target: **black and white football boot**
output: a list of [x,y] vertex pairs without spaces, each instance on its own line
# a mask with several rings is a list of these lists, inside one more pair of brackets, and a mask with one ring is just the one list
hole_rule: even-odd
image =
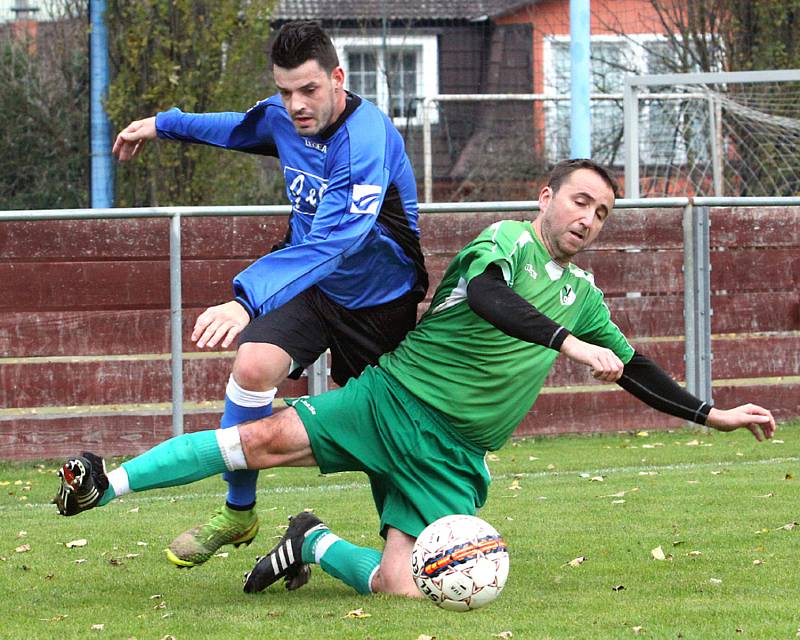
[[58,472],[60,480],[60,488],[52,502],[57,505],[60,514],[66,516],[72,516],[95,507],[104,493],[108,488],[109,484],[106,474],[105,462],[102,458],[89,452],[83,452],[81,456],[70,458],[66,461]]
[[305,585],[310,577],[310,566],[302,561],[302,545],[307,536],[314,531],[321,529],[328,529],[326,525],[312,513],[304,511],[295,516],[289,518],[289,525],[284,535],[275,547],[265,556],[257,558],[256,564],[252,570],[245,575],[244,591],[248,593],[260,592],[283,577],[287,590],[295,590]]

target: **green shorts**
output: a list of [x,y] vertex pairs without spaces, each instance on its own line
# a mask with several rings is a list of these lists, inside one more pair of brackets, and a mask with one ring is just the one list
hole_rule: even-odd
[[376,367],[367,367],[360,377],[349,381],[345,387],[318,396],[287,400],[296,410],[306,429],[315,458],[322,472],[363,471],[369,476],[374,501],[380,516],[381,534],[385,537],[387,527],[393,527],[415,537],[431,522],[448,514],[473,514],[485,503],[490,477],[485,461],[485,450],[463,439],[441,414],[419,400],[389,374]]

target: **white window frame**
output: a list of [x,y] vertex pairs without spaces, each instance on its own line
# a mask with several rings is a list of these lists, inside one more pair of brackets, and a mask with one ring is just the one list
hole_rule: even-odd
[[[377,105],[384,113],[389,113],[389,94],[386,71],[385,51],[416,50],[418,58],[416,96],[422,99],[439,93],[438,70],[438,43],[436,35],[400,35],[378,36],[344,35],[334,38],[334,45],[345,73],[345,87],[348,87],[349,68],[348,51],[358,50],[375,52],[378,66],[377,89]],[[403,117],[396,117],[392,119],[396,126],[422,126],[422,103],[420,103],[417,116],[409,118]],[[430,109],[430,123],[438,122],[438,109]]]
[[[608,43],[625,45],[628,50],[628,58],[631,63],[631,73],[638,74],[648,74],[647,61],[647,45],[656,42],[667,42],[668,38],[665,34],[649,33],[638,34],[622,35],[608,34],[591,36],[591,43]],[[555,45],[568,45],[570,41],[569,35],[552,35],[544,38],[544,49],[543,53],[544,67],[544,93],[555,96],[557,92],[555,72]],[[545,122],[549,131],[555,130],[558,125],[556,108],[546,108]],[[564,154],[553,148],[548,154],[551,160],[559,160]],[[685,151],[680,151],[676,161],[684,161]],[[648,122],[647,115],[647,107],[643,109],[644,122]]]

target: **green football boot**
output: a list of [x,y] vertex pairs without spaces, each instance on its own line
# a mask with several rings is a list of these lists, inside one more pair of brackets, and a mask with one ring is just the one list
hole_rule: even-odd
[[214,516],[205,524],[191,529],[176,537],[165,551],[169,561],[179,567],[188,568],[205,563],[224,545],[230,544],[236,547],[250,544],[257,535],[259,528],[259,519],[254,509],[247,511],[237,511],[230,509],[226,505],[215,512]]

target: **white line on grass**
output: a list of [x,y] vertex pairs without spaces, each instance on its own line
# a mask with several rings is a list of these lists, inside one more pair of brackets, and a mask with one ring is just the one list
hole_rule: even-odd
[[[615,474],[635,473],[646,471],[700,470],[711,468],[782,464],[800,461],[800,456],[785,457],[756,460],[705,462],[707,463],[683,463],[663,465],[654,464],[623,467],[609,467],[586,470],[577,469],[565,470],[549,470],[532,473],[522,472],[509,472],[493,475],[493,480],[509,478],[539,478],[571,476],[587,473],[593,476]],[[350,482],[309,486],[279,486],[262,488],[257,491],[258,495],[267,496],[271,494],[305,494],[317,491],[324,492],[369,489],[369,482]],[[195,498],[224,497],[225,493],[215,492],[196,492],[186,493],[180,496],[157,496],[135,495],[136,503],[160,502]],[[47,508],[54,509],[52,503],[27,503],[12,505],[0,505],[0,511],[16,511],[28,508]],[[130,494],[130,498],[136,494]]]

